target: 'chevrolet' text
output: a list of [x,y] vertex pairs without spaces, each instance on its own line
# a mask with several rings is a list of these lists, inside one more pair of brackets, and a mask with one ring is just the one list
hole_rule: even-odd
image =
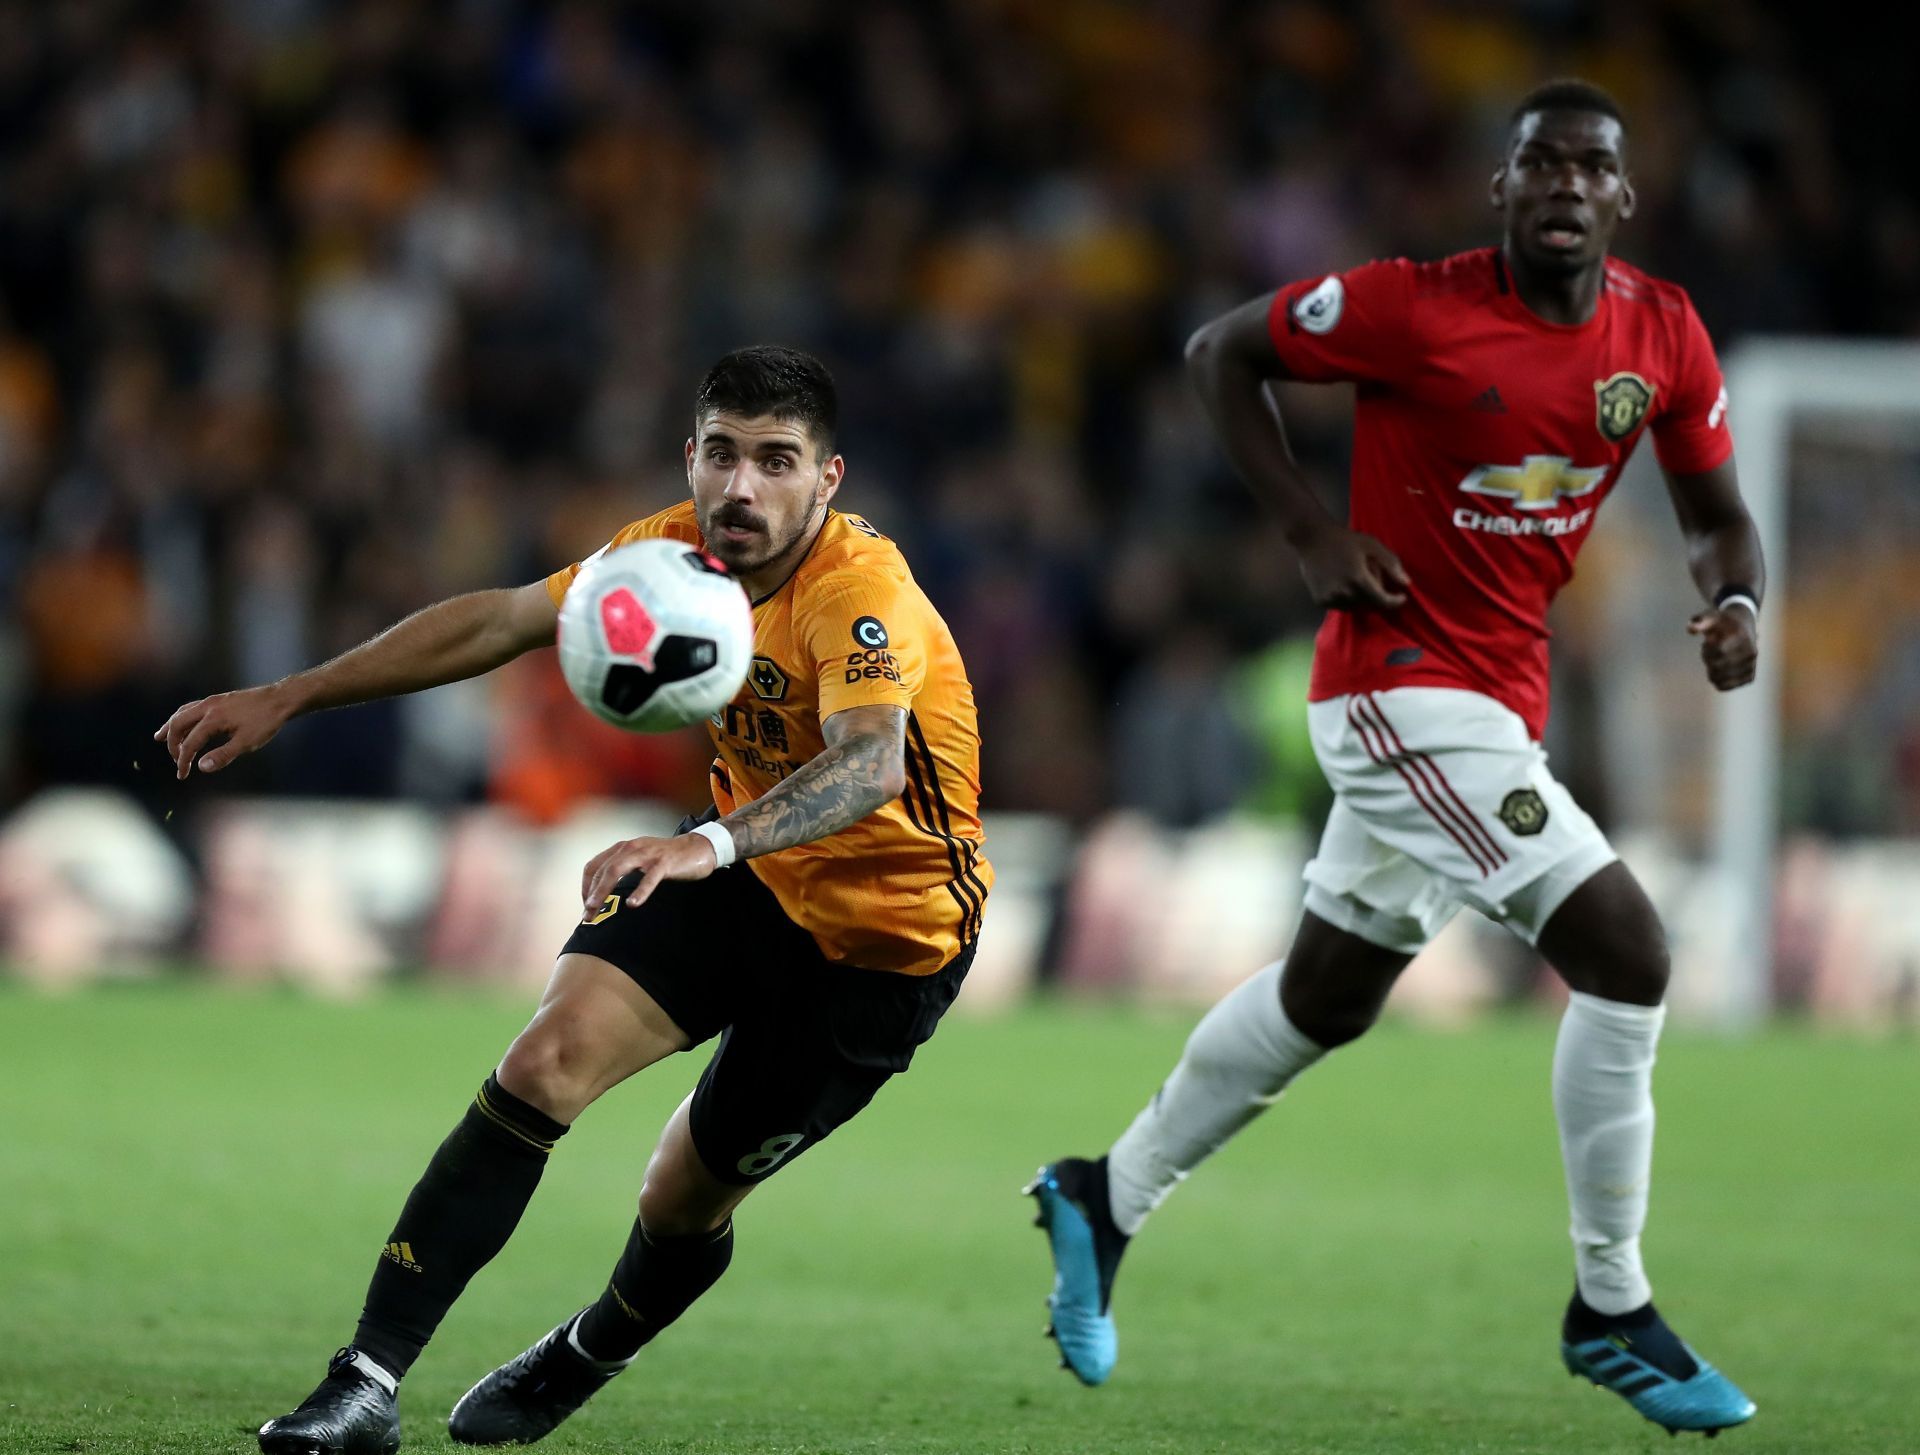
[[1559,536],[1574,533],[1585,527],[1593,518],[1594,510],[1590,507],[1562,516],[1533,516],[1521,517],[1483,513],[1462,505],[1453,512],[1452,523],[1459,529],[1511,536]]

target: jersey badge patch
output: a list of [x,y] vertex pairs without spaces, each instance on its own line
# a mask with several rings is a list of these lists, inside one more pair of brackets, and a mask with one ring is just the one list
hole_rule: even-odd
[[782,669],[769,658],[756,655],[751,662],[747,679],[756,696],[764,700],[778,702],[786,698],[789,686],[789,679]]
[[1345,296],[1344,283],[1338,275],[1330,275],[1314,288],[1300,297],[1293,307],[1293,318],[1298,327],[1313,335],[1326,335],[1336,327],[1344,310]]
[[1540,794],[1531,787],[1511,791],[1503,800],[1497,815],[1508,829],[1517,836],[1533,836],[1541,832],[1548,821],[1548,810]]
[[1620,372],[1603,381],[1595,381],[1597,424],[1600,434],[1611,443],[1620,443],[1629,437],[1640,425],[1647,413],[1655,391],[1640,375],[1629,372]]
[[886,626],[877,618],[870,615],[859,617],[852,625],[852,636],[857,643],[866,649],[882,649],[889,646],[889,636]]

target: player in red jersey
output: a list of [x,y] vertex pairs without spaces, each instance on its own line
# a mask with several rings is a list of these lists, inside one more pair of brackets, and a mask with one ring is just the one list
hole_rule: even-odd
[[[1190,373],[1236,470],[1277,508],[1314,600],[1328,611],[1317,641],[1309,711],[1313,743],[1337,799],[1307,879],[1304,919],[1286,960],[1263,969],[1205,1016],[1162,1089],[1102,1159],[1049,1163],[1032,1186],[1056,1261],[1053,1328],[1066,1363],[1088,1384],[1105,1380],[1118,1352],[1108,1301],[1121,1252],[1148,1214],[1197,1164],[1278,1097],[1300,1071],[1370,1028],[1398,974],[1463,904],[1480,909],[1539,947],[1573,992],[1557,1043],[1552,1083],[1573,1218],[1577,1286],[1562,1324],[1562,1360],[1667,1428],[1716,1430],[1751,1418],[1754,1403],[1682,1343],[1655,1311],[1640,1256],[1652,1147],[1651,1072],[1670,966],[1656,910],[1599,830],[1550,773],[1539,744],[1548,706],[1547,612],[1632,449],[1650,432],[1706,606],[1691,620],[1712,686],[1727,691],[1753,680],[1763,571],[1759,541],[1737,490],[1723,384],[1712,346],[1684,291],[1607,256],[1615,228],[1634,211],[1620,111],[1604,91],[1562,81],[1536,90],[1517,108],[1490,199],[1505,221],[1503,244],[1427,264],[1395,259],[1290,284],[1201,328],[1187,350]],[[1293,460],[1265,385],[1278,378],[1357,384],[1350,523],[1331,518]]]

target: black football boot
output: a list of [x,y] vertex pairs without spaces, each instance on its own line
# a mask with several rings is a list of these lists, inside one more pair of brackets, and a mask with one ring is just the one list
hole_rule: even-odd
[[354,1363],[357,1351],[350,1346],[337,1351],[321,1384],[293,1411],[263,1424],[257,1436],[265,1455],[394,1455],[402,1442],[396,1395]]

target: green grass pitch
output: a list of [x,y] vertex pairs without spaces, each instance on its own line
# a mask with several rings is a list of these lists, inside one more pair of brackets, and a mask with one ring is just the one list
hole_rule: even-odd
[[[1320,1068],[1175,1196],[1131,1253],[1119,1287],[1121,1367],[1107,1388],[1088,1392],[1059,1370],[1041,1334],[1049,1265],[1018,1187],[1043,1157],[1104,1146],[1175,1058],[1191,1017],[1052,1005],[996,1019],[955,1019],[858,1121],[774,1179],[743,1208],[731,1275],[546,1448],[598,1452],[1661,1452],[1682,1447],[1558,1366],[1555,1323],[1570,1283],[1563,1196],[1547,1089],[1552,1023],[1523,1017],[1450,1034],[1390,1025]],[[287,994],[173,986],[107,989],[56,999],[0,988],[0,1452],[250,1452],[254,1426],[301,1398],[351,1328],[367,1273],[405,1190],[529,1008],[525,999],[405,991],[346,1006]],[[1779,1030],[1742,1042],[1676,1032],[1664,1047],[1650,1267],[1672,1320],[1760,1402],[1758,1420],[1712,1447],[1738,1455],[1920,1452],[1920,1054],[1913,1045]],[[596,1293],[618,1252],[652,1135],[698,1072],[691,1056],[651,1071],[601,1102],[562,1145],[514,1242],[476,1281],[402,1390],[408,1450],[446,1450],[445,1411],[470,1381]]]

